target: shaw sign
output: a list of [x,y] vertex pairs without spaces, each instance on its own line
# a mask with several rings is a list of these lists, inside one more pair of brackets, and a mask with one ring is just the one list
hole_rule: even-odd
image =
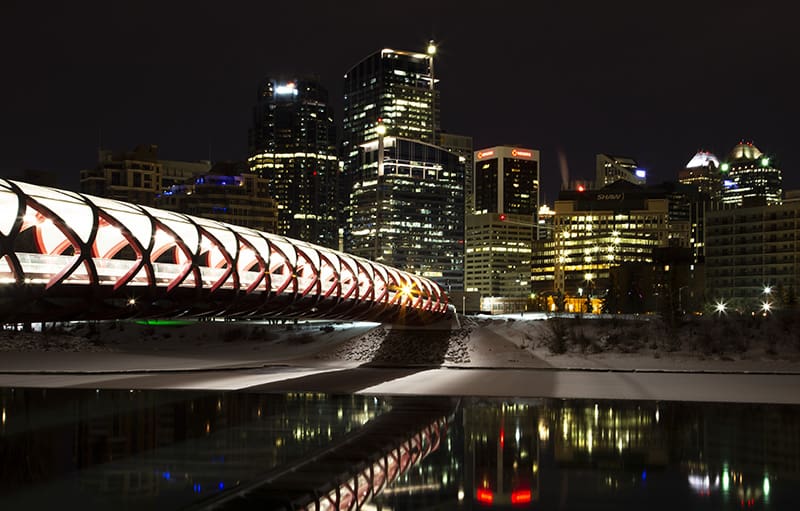
[[596,199],[599,200],[605,200],[609,201],[614,200],[623,200],[624,198],[624,193],[601,193],[597,195]]

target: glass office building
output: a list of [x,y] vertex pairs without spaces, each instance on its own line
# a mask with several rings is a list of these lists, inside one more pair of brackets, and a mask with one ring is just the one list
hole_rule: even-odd
[[278,208],[278,233],[286,236],[331,248],[338,248],[337,197],[337,183],[339,167],[333,109],[328,105],[328,92],[314,79],[298,79],[284,80],[271,78],[264,81],[259,89],[258,100],[253,112],[253,125],[249,133],[250,163],[251,170],[268,179],[269,194],[275,198]]
[[438,283],[447,291],[463,289],[464,210],[463,195],[464,163],[462,158],[437,146],[414,140],[394,137],[381,137],[363,145],[360,152],[360,162],[351,193],[348,229],[351,234],[349,252],[356,255],[430,278]]

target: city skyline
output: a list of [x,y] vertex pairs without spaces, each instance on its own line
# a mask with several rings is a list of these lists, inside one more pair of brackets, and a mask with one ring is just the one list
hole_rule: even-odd
[[429,38],[437,42],[436,74],[442,93],[441,128],[447,132],[473,136],[475,149],[513,143],[542,152],[542,200],[552,204],[562,179],[560,161],[566,160],[572,178],[592,179],[595,153],[631,156],[649,171],[648,182],[672,180],[698,149],[710,150],[722,159],[741,139],[751,140],[766,153],[775,156],[784,172],[785,189],[800,188],[789,122],[798,109],[791,73],[785,63],[795,60],[799,50],[791,44],[788,20],[781,7],[702,5],[650,13],[638,4],[587,5],[576,11],[557,6],[501,4],[491,11],[447,2],[431,5],[406,1],[399,16],[391,6],[353,3],[344,8],[321,2],[302,2],[294,8],[233,7],[222,10],[198,3],[189,8],[137,2],[108,7],[101,3],[52,8],[41,12],[20,3],[8,7],[10,24],[0,37],[7,48],[15,48],[4,66],[12,78],[0,85],[4,101],[0,174],[9,175],[25,168],[55,171],[63,185],[76,189],[78,171],[96,164],[97,148],[125,149],[141,143],[158,144],[166,158],[189,160],[233,160],[247,157],[247,134],[253,101],[262,79],[274,73],[315,74],[328,89],[341,126],[343,74],[363,56],[383,48],[423,52]]

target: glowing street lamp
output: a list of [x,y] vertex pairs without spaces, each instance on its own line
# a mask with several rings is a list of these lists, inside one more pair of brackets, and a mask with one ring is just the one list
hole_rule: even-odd
[[761,309],[764,314],[766,314],[770,312],[771,310],[771,303],[767,301],[761,303]]
[[721,315],[726,313],[727,309],[727,305],[724,301],[720,300],[715,303],[715,312],[716,312]]
[[768,295],[772,293],[772,287],[768,285],[763,288],[763,294]]

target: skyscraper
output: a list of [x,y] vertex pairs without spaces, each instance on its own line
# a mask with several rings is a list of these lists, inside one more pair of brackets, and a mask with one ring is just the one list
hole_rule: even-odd
[[434,47],[431,43],[426,54],[384,49],[365,58],[345,74],[342,154],[344,167],[340,200],[345,221],[345,250],[375,260],[432,278],[449,290],[463,289],[464,157],[437,145],[439,119],[438,92],[433,74]]
[[[344,101],[342,143],[343,173],[340,182],[340,211],[344,221],[349,215],[350,195],[359,166],[363,160],[359,154],[362,144],[378,139],[377,126],[381,125],[386,137],[399,137],[433,144],[437,143],[436,135],[439,116],[439,95],[433,75],[433,54],[435,50],[432,46],[430,54],[383,49],[368,56],[351,68],[344,76]],[[345,227],[345,249],[349,244],[350,234]]]
[[679,183],[696,186],[699,192],[705,193],[715,200],[719,198],[721,191],[722,182],[720,172],[720,163],[714,154],[701,150],[696,153],[686,165],[685,168],[680,170],[678,174]]
[[333,248],[338,247],[338,234],[336,192],[339,164],[336,146],[336,133],[332,108],[328,104],[328,93],[315,79],[284,80],[269,78],[261,85],[253,115],[253,126],[249,132],[250,169],[269,180],[268,191],[278,204],[278,232],[289,237]]
[[524,311],[531,291],[531,251],[537,227],[539,179],[539,151],[511,146],[497,146],[474,152],[473,199],[473,212],[466,216],[465,290],[481,292],[481,309],[496,313]]
[[360,153],[363,162],[353,184],[348,222],[350,237],[348,252],[435,280],[447,290],[461,290],[463,286],[464,215],[463,190],[464,162],[455,154],[436,146],[413,140],[394,137],[381,137],[374,141],[364,144]]
[[357,156],[359,145],[377,138],[376,128],[380,122],[385,128],[385,136],[398,137],[436,144],[439,120],[439,94],[433,74],[433,53],[428,54],[384,49],[363,59],[345,74],[344,92],[343,141],[343,154],[345,158],[353,158]]
[[774,158],[764,154],[751,142],[740,141],[730,152],[720,167],[723,179],[722,200],[723,204],[730,206],[773,204],[780,204],[782,200],[782,173],[775,165]]

